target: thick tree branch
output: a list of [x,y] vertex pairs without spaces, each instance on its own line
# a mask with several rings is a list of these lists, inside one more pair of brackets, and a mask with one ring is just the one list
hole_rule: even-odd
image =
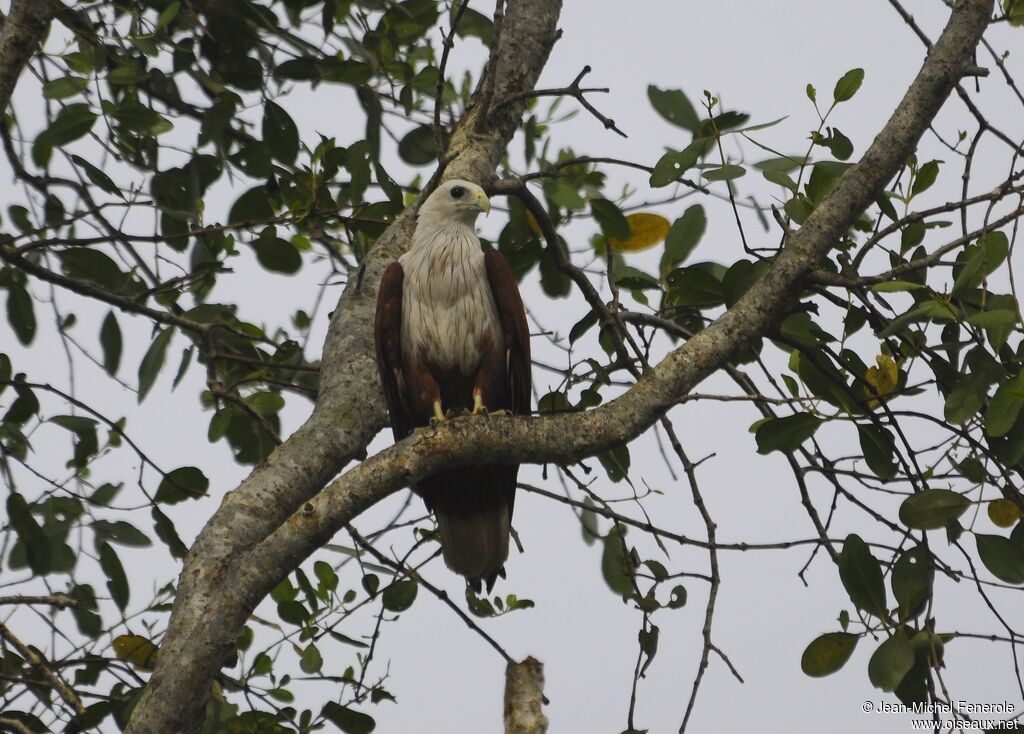
[[[351,278],[332,317],[324,348],[319,396],[312,416],[234,491],[228,494],[189,552],[179,583],[171,620],[156,670],[126,729],[131,734],[193,732],[199,729],[210,683],[245,619],[265,594],[263,583],[250,584],[244,564],[252,551],[351,460],[365,457],[365,446],[388,422],[376,371],[372,329],[377,290],[384,269],[406,247],[411,238],[418,201],[388,228],[365,259],[356,277]],[[503,99],[533,89],[557,36],[556,26],[561,7],[561,0],[509,0],[484,76],[450,142],[444,175],[483,182],[491,180],[521,119],[525,101],[486,114],[491,98]],[[278,574],[276,568],[263,578]]]
[[543,691],[544,679],[543,664],[531,656],[519,663],[510,662],[506,669],[506,680],[504,710],[505,734],[544,734],[548,727],[548,721],[542,710],[542,705],[545,701]]
[[34,53],[38,44],[45,34],[56,8],[56,3],[51,0],[13,0],[10,12],[3,23],[0,38],[0,115],[6,111],[22,70]]

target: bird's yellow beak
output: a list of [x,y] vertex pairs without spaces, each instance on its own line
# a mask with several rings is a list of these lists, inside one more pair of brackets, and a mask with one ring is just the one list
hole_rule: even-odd
[[479,210],[487,214],[490,212],[491,208],[490,202],[487,196],[482,191],[476,193],[473,200]]

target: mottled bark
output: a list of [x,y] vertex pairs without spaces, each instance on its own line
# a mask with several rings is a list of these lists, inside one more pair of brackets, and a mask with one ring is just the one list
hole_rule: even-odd
[[56,3],[49,0],[13,0],[9,15],[3,20],[0,38],[0,114],[6,111],[21,73],[47,31],[52,17],[56,9]]
[[548,728],[548,721],[541,708],[545,700],[543,691],[544,683],[543,664],[531,656],[519,663],[508,663],[506,670],[506,679],[504,705],[505,734],[545,734]]
[[[636,437],[707,376],[732,360],[792,308],[802,282],[896,174],[960,78],[973,69],[973,52],[991,16],[994,0],[962,0],[898,108],[862,158],[787,243],[766,274],[730,311],[668,356],[622,397],[587,413],[538,418],[460,418],[415,435],[361,463],[319,491],[346,462],[359,457],[368,441],[386,422],[374,366],[371,327],[376,288],[383,269],[409,239],[414,222],[407,212],[383,235],[360,276],[349,284],[335,313],[325,347],[320,399],[312,417],[236,490],[228,495],[189,553],[158,667],[133,717],[129,732],[194,732],[198,727],[210,682],[250,611],[286,574],[360,512],[397,489],[444,466],[484,462],[571,462]],[[519,103],[497,108],[494,103],[533,86],[554,39],[559,2],[509,1],[501,41],[480,90],[452,142],[454,158],[446,174],[485,182],[491,177],[523,110]]]

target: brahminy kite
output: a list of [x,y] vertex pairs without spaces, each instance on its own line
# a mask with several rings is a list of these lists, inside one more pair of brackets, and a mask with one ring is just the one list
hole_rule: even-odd
[[[422,204],[409,251],[386,269],[379,290],[374,331],[378,366],[396,442],[409,435],[415,428],[433,425],[459,413],[485,414],[501,411],[513,414],[528,414],[531,400],[531,368],[529,335],[525,310],[514,275],[505,257],[496,250],[484,251],[474,229],[477,215],[490,210],[490,201],[480,186],[463,180],[450,180],[440,185]],[[444,560],[449,568],[464,576],[478,592],[483,581],[489,591],[507,559],[518,464],[494,466],[468,466],[445,470],[419,481],[412,489],[419,494],[436,517]]]

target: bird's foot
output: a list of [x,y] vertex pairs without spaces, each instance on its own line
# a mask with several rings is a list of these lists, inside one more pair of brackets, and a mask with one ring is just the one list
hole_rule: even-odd
[[504,409],[490,410],[484,405],[482,397],[479,393],[474,393],[474,402],[472,410],[469,412],[473,415],[494,416],[502,416],[511,415],[510,411]]

